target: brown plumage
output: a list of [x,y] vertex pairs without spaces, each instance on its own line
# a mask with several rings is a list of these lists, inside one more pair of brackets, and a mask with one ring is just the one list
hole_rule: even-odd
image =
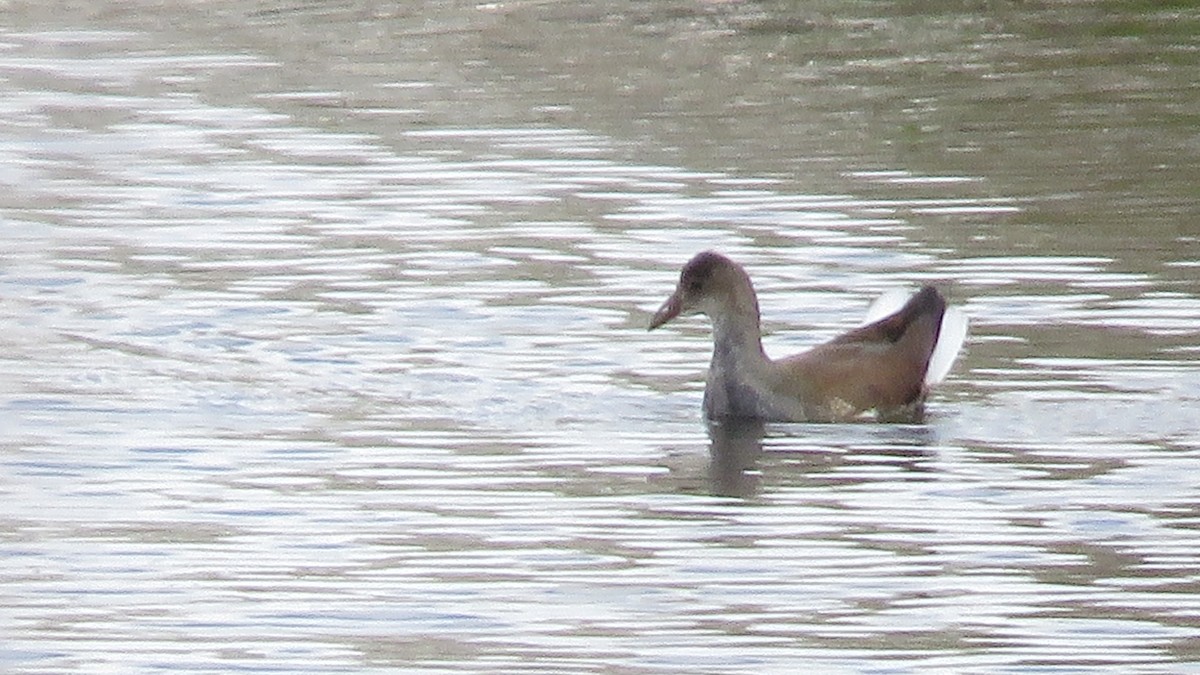
[[770,359],[762,349],[759,308],[752,282],[742,267],[725,256],[704,251],[685,264],[677,288],[650,321],[651,331],[680,315],[706,313],[713,323],[714,349],[704,396],[704,413],[710,418],[750,418],[781,421],[846,421],[873,410],[879,419],[894,421],[915,421],[921,418],[927,392],[926,373],[940,333],[946,302],[935,288],[926,285],[895,313],[850,331],[804,353],[777,360]]

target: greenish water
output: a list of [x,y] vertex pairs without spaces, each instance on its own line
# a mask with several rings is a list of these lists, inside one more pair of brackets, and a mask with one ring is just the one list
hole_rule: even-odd
[[[698,2],[376,4],[348,2],[257,5],[216,1],[175,6],[130,2],[7,5],[0,28],[0,474],[0,668],[7,672],[594,672],[598,673],[985,672],[1179,672],[1197,659],[1200,461],[1200,266],[1197,12],[1186,3]],[[927,425],[793,425],[707,430],[698,416],[709,329],[698,319],[647,335],[644,326],[687,258],[715,247],[745,263],[760,290],[770,353],[794,352],[854,325],[878,292],[933,281],[972,316],[968,352],[933,398]]]

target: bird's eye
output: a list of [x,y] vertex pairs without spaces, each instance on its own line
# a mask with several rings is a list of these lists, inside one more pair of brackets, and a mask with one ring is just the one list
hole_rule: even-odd
[[698,279],[692,279],[687,285],[688,290],[691,292],[698,292],[702,289],[703,285],[702,281]]

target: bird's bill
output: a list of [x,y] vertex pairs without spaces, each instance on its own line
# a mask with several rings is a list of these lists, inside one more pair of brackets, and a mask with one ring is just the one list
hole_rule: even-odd
[[649,325],[648,330],[653,330],[674,319],[681,313],[682,307],[682,302],[678,292],[676,292],[669,297],[657,311],[652,318]]

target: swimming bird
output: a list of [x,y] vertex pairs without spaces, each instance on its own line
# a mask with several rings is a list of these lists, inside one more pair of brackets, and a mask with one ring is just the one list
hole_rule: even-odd
[[720,253],[708,251],[697,254],[683,268],[676,288],[649,322],[650,331],[682,315],[706,314],[712,322],[714,347],[703,400],[703,411],[710,420],[727,418],[803,422],[839,422],[856,420],[870,411],[881,421],[919,422],[923,417],[925,400],[931,386],[944,379],[966,340],[967,318],[959,308],[949,307],[937,289],[926,285],[894,311],[895,296],[882,298],[868,313],[869,322],[803,353],[776,360],[767,356],[762,346],[759,303],[751,280],[743,267]]

